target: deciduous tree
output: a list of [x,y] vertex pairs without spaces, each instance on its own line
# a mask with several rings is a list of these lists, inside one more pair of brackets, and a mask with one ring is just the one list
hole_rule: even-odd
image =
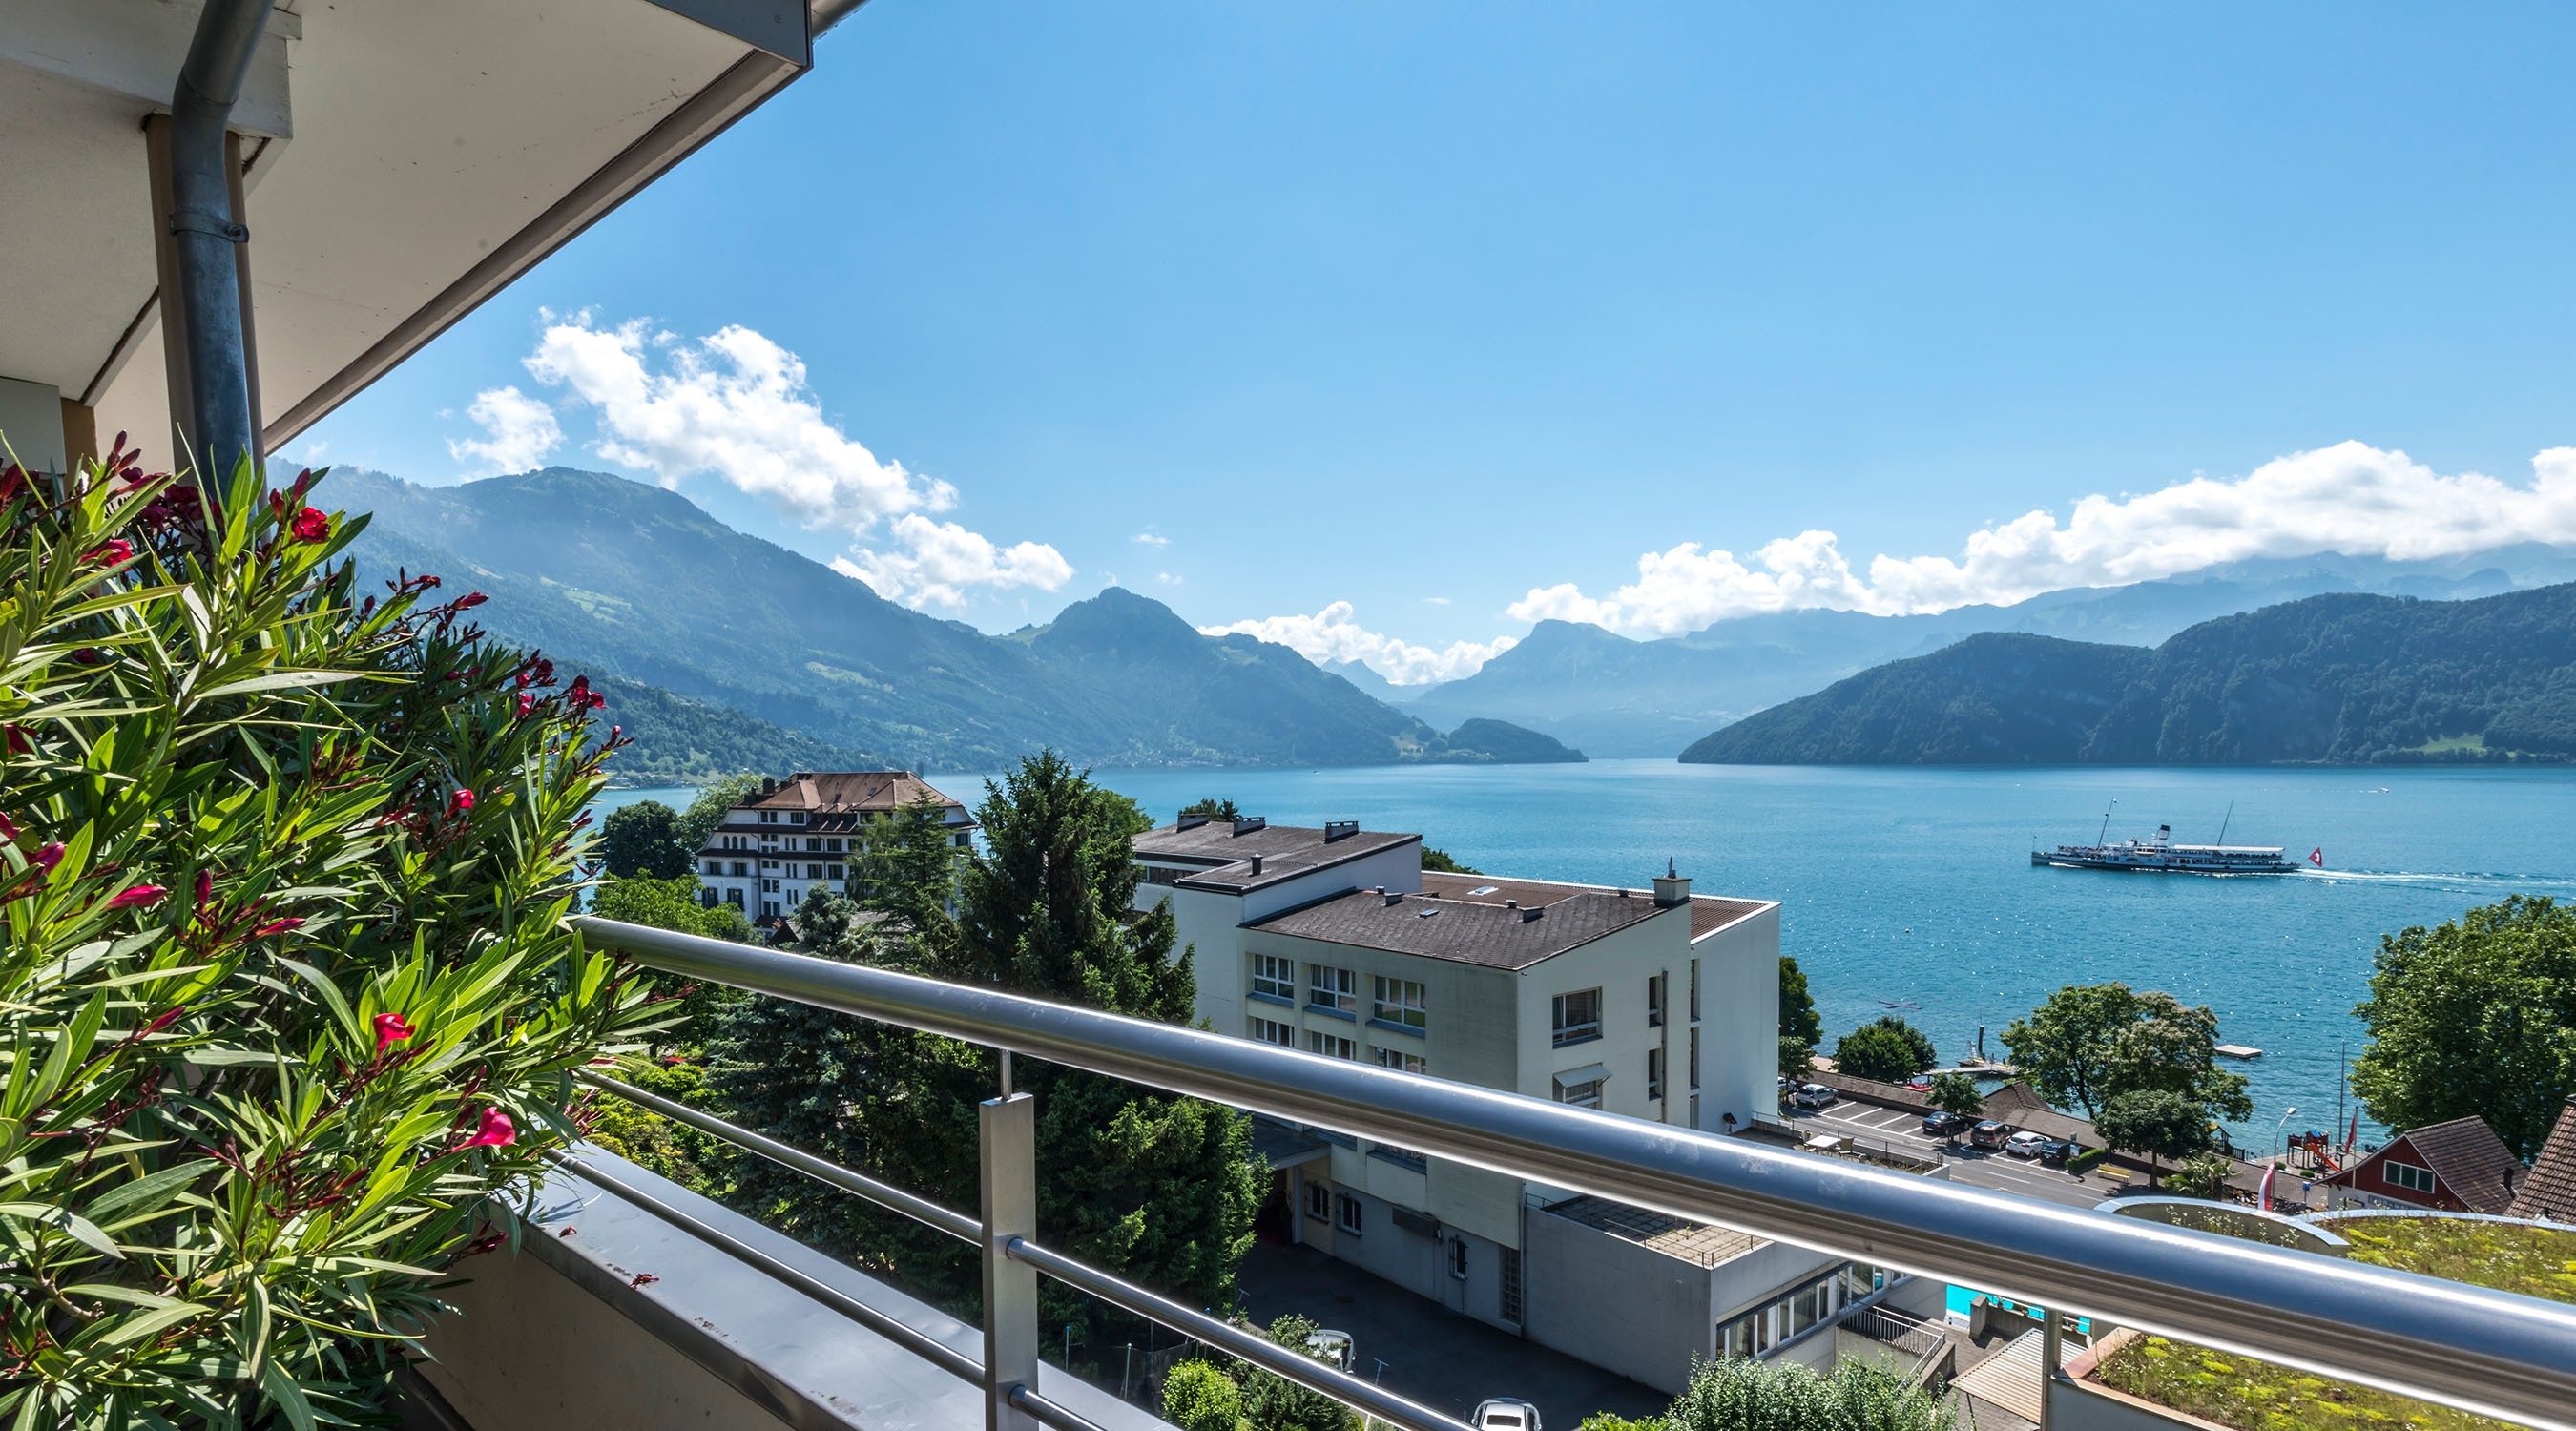
[[1881,1022],[1863,1025],[1838,1040],[1834,1056],[1837,1071],[1852,1077],[1887,1083],[1904,1083],[1931,1062],[1901,1030]]
[[1797,1039],[1807,1050],[1816,1047],[1822,1040],[1823,1024],[1810,994],[1807,978],[1800,969],[1794,957],[1784,955],[1780,958],[1778,1011],[1779,1033],[1781,1037]]
[[683,850],[677,836],[678,814],[670,806],[654,800],[643,800],[612,810],[602,824],[602,848],[606,872],[613,876],[669,880],[690,873],[695,845]]
[[1956,1072],[1937,1074],[1931,1081],[1930,1100],[1935,1107],[1963,1118],[1981,1120],[1984,1116],[1985,1095],[1970,1075]]
[[674,829],[674,840],[684,851],[693,854],[704,847],[708,839],[730,810],[759,791],[763,782],[757,775],[741,774],[720,779],[702,787],[687,809],[678,816]]
[[2180,1159],[2208,1148],[2212,1141],[2211,1119],[2207,1107],[2189,1097],[2168,1091],[2145,1090],[2120,1093],[2112,1097],[2095,1120],[2096,1130],[2106,1147],[2150,1156],[2152,1176],[2157,1159]]
[[2061,987],[2025,1020],[2014,1020],[2001,1037],[2022,1077],[2052,1105],[2081,1108],[2087,1117],[2097,1117],[2109,1096],[2116,1039],[2137,1017],[2137,997],[2125,983]]
[[2576,912],[2545,897],[2515,896],[2430,930],[2415,926],[2383,939],[2370,983],[2371,997],[2355,1009],[2369,1030],[2369,1041],[2353,1070],[2353,1085],[2370,1117],[2400,1130],[2472,1115],[2481,1117],[2518,1156],[2531,1157],[2546,1138],[2567,1098],[2576,1094]]

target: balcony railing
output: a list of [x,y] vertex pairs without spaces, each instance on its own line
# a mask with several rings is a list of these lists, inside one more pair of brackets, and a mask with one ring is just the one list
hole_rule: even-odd
[[[586,917],[575,921],[587,940],[656,969],[942,1035],[1755,1234],[2552,1431],[2576,1431],[2576,1306],[2073,1208],[1117,1015],[977,988]],[[1035,1243],[1032,1098],[1006,1095],[983,1104],[981,1215],[950,1210],[665,1100],[601,1079],[602,1087],[981,1247],[984,1261],[986,1359],[979,1364],[744,1246],[725,1248],[986,1391],[994,1431],[1033,1419],[1064,1431],[1092,1431],[1081,1417],[1037,1395],[1037,1272],[1234,1354],[1408,1431],[1461,1431],[1456,1421]],[[592,1167],[582,1174],[720,1247],[731,1240],[647,1199]]]

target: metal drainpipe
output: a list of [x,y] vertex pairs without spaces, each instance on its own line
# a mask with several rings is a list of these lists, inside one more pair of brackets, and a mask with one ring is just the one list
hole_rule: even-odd
[[206,0],[173,93],[170,137],[172,217],[179,276],[178,310],[183,316],[189,361],[191,421],[198,480],[211,515],[235,464],[255,451],[235,246],[247,242],[247,229],[233,220],[226,152],[227,123],[274,0]]

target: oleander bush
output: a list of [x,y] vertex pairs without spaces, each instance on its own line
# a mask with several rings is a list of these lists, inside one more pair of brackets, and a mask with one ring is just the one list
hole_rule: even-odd
[[573,1137],[586,1112],[571,1070],[646,1033],[659,1011],[631,968],[585,948],[565,924],[587,846],[580,816],[618,739],[594,734],[587,683],[557,690],[546,661],[487,641],[468,616],[480,594],[440,599],[437,577],[407,576],[365,596],[341,551],[364,524],[305,505],[313,476],[271,493],[245,463],[212,514],[189,483],[147,475],[120,449],[65,481],[0,470],[0,1194],[0,1421],[12,1427],[296,1427],[381,1421],[385,1380],[439,1305],[435,1288],[463,1257],[512,1237],[548,1150]]

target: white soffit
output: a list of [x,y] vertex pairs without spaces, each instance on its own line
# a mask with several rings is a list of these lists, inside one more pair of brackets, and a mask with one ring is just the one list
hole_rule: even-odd
[[[283,55],[285,107],[260,122],[292,139],[244,141],[257,155],[247,181],[260,401],[273,438],[307,425],[798,74],[776,15],[782,0],[293,0],[272,18],[263,51]],[[0,376],[47,382],[97,403],[101,436],[130,429],[159,462],[170,454],[141,116],[165,105],[199,7],[195,0],[0,0],[0,240],[15,259],[0,281]],[[179,35],[169,54],[138,45],[84,57],[65,9],[101,20],[130,7]]]

